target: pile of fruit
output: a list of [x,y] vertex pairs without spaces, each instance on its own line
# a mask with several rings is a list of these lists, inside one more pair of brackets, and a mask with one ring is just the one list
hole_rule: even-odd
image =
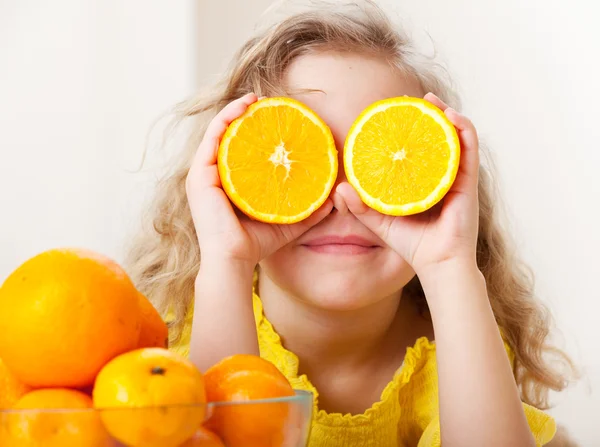
[[289,419],[291,409],[284,404],[224,406],[206,404],[211,402],[244,401],[295,395],[290,384],[274,365],[256,356],[238,355],[225,359],[202,374],[190,361],[168,350],[168,327],[151,303],[136,289],[123,269],[113,261],[95,253],[79,250],[50,250],[28,260],[9,276],[0,289],[0,446],[95,447],[133,446],[164,447],[254,446],[279,445],[283,422]]

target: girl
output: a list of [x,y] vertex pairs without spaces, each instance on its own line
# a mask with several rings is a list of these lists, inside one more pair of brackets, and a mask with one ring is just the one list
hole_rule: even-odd
[[[237,353],[259,354],[273,362],[297,388],[313,391],[317,401],[310,446],[440,446],[523,446],[544,445],[555,435],[555,421],[540,410],[548,407],[548,389],[563,390],[565,378],[543,358],[551,352],[568,367],[568,357],[548,347],[549,317],[543,305],[534,298],[531,279],[510,248],[497,218],[497,201],[489,172],[480,164],[477,133],[472,123],[458,111],[458,102],[434,63],[419,56],[374,3],[365,2],[364,7],[325,7],[293,15],[249,40],[237,54],[232,68],[210,97],[196,97],[177,108],[180,119],[198,119],[188,146],[174,172],[161,183],[152,213],[153,226],[136,241],[129,261],[140,289],[164,312],[172,312],[171,330],[175,349],[187,355],[203,370],[225,357]],[[363,204],[340,170],[338,182],[326,204],[305,221],[286,227],[255,222],[235,212],[221,188],[216,167],[216,152],[222,132],[260,96],[289,96],[304,102],[330,126],[340,153],[349,127],[364,108],[377,100],[404,95],[423,97],[440,108],[457,129],[462,147],[461,169],[453,187],[440,206],[424,214],[405,218],[384,216]]]

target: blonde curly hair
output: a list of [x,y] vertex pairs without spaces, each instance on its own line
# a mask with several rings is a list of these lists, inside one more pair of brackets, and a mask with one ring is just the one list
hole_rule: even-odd
[[[282,80],[286,67],[299,56],[324,50],[376,55],[418,80],[424,92],[432,92],[459,111],[460,105],[445,70],[432,59],[421,55],[379,7],[369,0],[359,4],[338,2],[315,5],[310,10],[297,12],[261,31],[247,41],[234,57],[233,64],[220,83],[210,89],[208,94],[201,94],[175,106],[174,124],[191,123],[187,144],[179,156],[175,168],[159,182],[156,195],[149,209],[146,222],[152,224],[143,229],[133,241],[127,262],[133,280],[163,314],[171,313],[171,336],[174,341],[180,336],[194,292],[194,283],[202,260],[186,196],[185,181],[194,154],[212,117],[229,102],[249,92],[262,96],[286,95]],[[568,374],[575,371],[566,354],[548,344],[551,317],[546,307],[535,298],[532,274],[518,258],[501,225],[499,203],[493,175],[493,162],[483,149],[479,190],[480,212],[477,251],[478,264],[486,279],[489,297],[497,322],[514,354],[514,372],[523,401],[541,409],[549,408],[549,390],[561,390],[566,387]],[[426,308],[425,296],[417,277],[406,288],[406,294]]]

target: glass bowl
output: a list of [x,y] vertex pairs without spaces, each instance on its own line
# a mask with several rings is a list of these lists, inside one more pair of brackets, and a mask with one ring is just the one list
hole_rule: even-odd
[[[296,391],[294,396],[289,397],[237,402],[219,402],[202,405],[188,405],[161,407],[98,409],[64,409],[0,410],[0,446],[5,447],[203,447],[215,447],[223,445],[230,447],[306,447],[311,426],[313,406],[313,395],[305,391]],[[201,441],[201,433],[205,428],[219,435],[223,443]],[[199,430],[199,420],[204,428]]]

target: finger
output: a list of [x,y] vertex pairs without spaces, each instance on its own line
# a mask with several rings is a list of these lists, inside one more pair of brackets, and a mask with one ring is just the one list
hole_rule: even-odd
[[196,153],[193,165],[208,166],[216,163],[217,153],[220,141],[227,128],[232,121],[240,117],[252,103],[256,102],[258,99],[254,93],[250,93],[233,101],[223,108],[213,119],[207,128],[202,141]]
[[389,233],[393,218],[389,216],[380,213],[366,205],[362,200],[354,188],[347,182],[341,182],[335,190],[343,199],[349,211],[359,219],[365,226],[382,239],[385,241]]
[[293,241],[328,216],[332,209],[333,205],[331,200],[327,198],[327,201],[316,211],[306,219],[300,222],[292,224],[281,224],[275,225],[252,220],[248,218],[244,218],[245,224],[253,228],[252,232],[257,235],[261,249],[260,260]]
[[424,96],[425,101],[426,100],[437,107],[441,110],[444,111],[449,108],[449,106],[437,96],[434,93],[430,92]]
[[463,187],[472,189],[477,187],[479,167],[479,142],[477,132],[472,122],[465,116],[451,108],[447,108],[445,113],[450,122],[454,125],[457,130],[461,146],[461,158],[459,168],[459,178],[456,184],[457,187]]
[[215,241],[208,240],[202,240],[209,236],[214,236],[217,232],[228,233],[233,233],[237,231],[239,224],[234,212],[232,205],[222,189],[218,188],[205,188],[195,198],[189,202],[192,217],[199,241],[201,246],[209,245]]
[[330,214],[333,208],[333,203],[331,199],[327,199],[325,203],[317,210],[306,219],[297,223],[289,225],[281,225],[280,227],[285,239],[285,243],[288,243],[296,239],[311,228],[320,222]]
[[335,192],[342,197],[343,201],[348,209],[352,214],[357,215],[367,213],[370,209],[362,200],[354,188],[347,182],[341,182],[337,187]]

